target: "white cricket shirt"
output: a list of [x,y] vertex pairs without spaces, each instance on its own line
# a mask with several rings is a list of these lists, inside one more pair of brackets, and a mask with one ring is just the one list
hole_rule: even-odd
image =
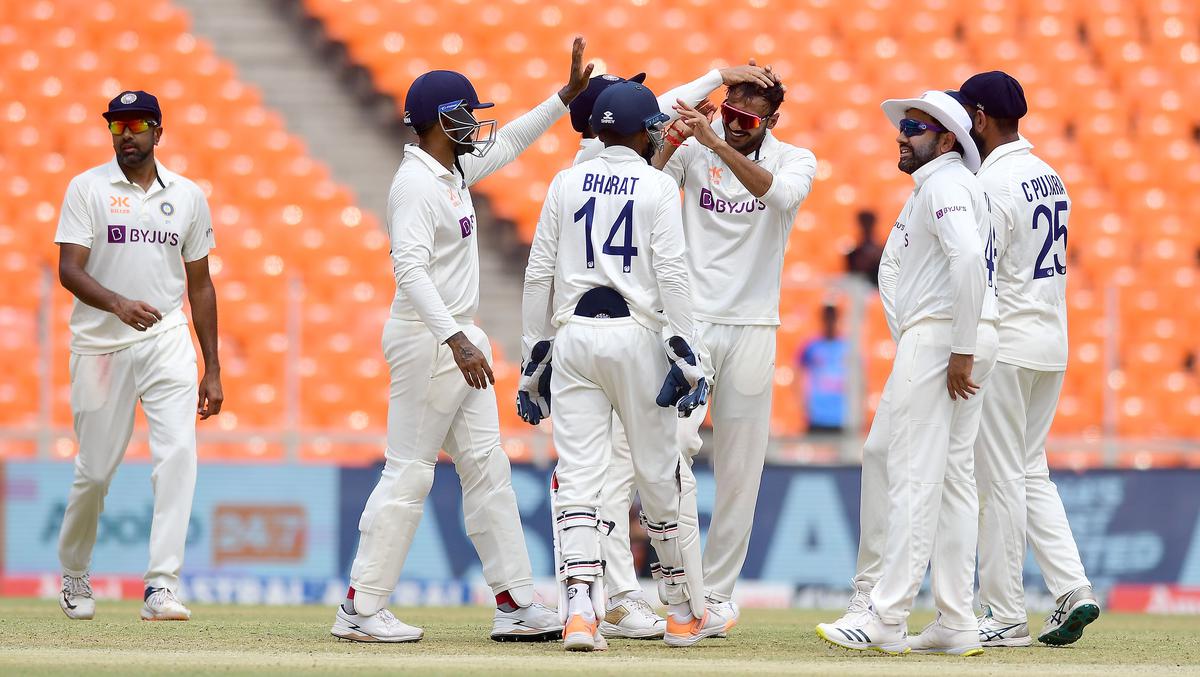
[[983,235],[992,229],[986,198],[980,182],[965,166],[959,153],[951,152],[937,157],[912,174],[915,185],[888,237],[880,267],[880,294],[892,333],[896,339],[910,327],[926,319],[952,320],[951,352],[974,355],[978,324],[983,320],[995,320],[995,292],[989,287]]
[[[748,157],[773,175],[771,187],[760,199],[753,196],[740,182],[723,160],[713,151],[691,138],[677,149],[663,170],[683,187],[684,228],[692,286],[696,297],[695,318],[712,323],[738,325],[778,325],[780,286],[786,245],[799,207],[809,193],[817,169],[813,152],[782,142],[768,131],[761,147]],[[719,122],[713,126],[723,139],[724,131]]]
[[69,324],[72,336],[70,346],[72,353],[90,355],[112,353],[188,322],[182,309],[186,283],[184,263],[203,259],[215,245],[210,213],[204,193],[196,184],[156,163],[158,177],[147,192],[126,178],[115,157],[107,163],[88,170],[74,177],[67,188],[54,241],[79,245],[91,249],[84,270],[102,286],[126,298],[146,302],[162,314],[161,320],[142,332],[122,322],[115,314],[92,307],[75,298]]
[[684,254],[684,241],[678,189],[670,178],[654,168],[630,148],[610,146],[596,158],[560,172],[552,181],[536,230],[525,275],[523,306],[523,331],[526,354],[533,344],[554,334],[547,325],[547,316],[555,329],[571,318],[582,295],[595,287],[612,287],[627,300],[631,316],[644,326],[659,333],[666,324],[671,334],[693,341],[692,297]]
[[[656,98],[661,112],[669,116],[672,121],[679,117],[679,113],[673,109],[678,100],[682,100],[694,106],[722,85],[723,81],[719,70],[714,69],[694,81],[686,83],[668,91]],[[595,137],[581,139],[580,148],[573,162],[574,166],[596,157],[605,149],[604,143]]]
[[472,323],[479,304],[479,269],[475,212],[469,187],[513,160],[568,110],[556,93],[533,109],[498,130],[495,144],[484,157],[459,156],[462,173],[449,170],[416,145],[406,145],[404,157],[391,183],[386,224],[391,243],[391,253],[397,288],[390,316],[395,319],[424,322],[440,343],[461,330],[459,325]]
[[1068,352],[1066,289],[1067,283],[1067,230],[1071,204],[1064,182],[1050,166],[1031,152],[1032,144],[1023,138],[997,147],[984,161],[977,175],[990,199],[995,225],[998,257],[995,273],[999,305],[999,361],[1035,370],[1062,371],[1066,369]]

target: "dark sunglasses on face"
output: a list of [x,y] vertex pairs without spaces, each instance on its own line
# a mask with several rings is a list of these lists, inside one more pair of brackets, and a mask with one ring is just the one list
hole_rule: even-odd
[[127,128],[135,134],[144,132],[150,129],[158,126],[158,122],[154,120],[144,119],[136,119],[132,120],[116,120],[109,122],[108,126],[112,135],[122,135]]
[[769,115],[761,116],[734,107],[724,101],[721,106],[721,111],[723,123],[728,127],[735,121],[738,123],[738,128],[742,130],[751,130],[756,129],[772,116]]
[[922,135],[927,131],[932,131],[939,134],[948,130],[935,124],[914,119],[906,118],[899,121],[899,130],[906,138],[910,138]]

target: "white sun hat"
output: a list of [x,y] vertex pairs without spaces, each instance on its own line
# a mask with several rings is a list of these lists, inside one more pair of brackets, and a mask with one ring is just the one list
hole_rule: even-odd
[[881,108],[892,124],[898,129],[900,121],[906,117],[905,112],[910,109],[920,110],[928,114],[949,131],[954,133],[964,150],[964,164],[973,173],[978,171],[981,161],[978,150],[969,133],[972,126],[971,119],[961,104],[947,93],[939,90],[929,90],[922,94],[920,98],[910,99],[890,99],[883,102]]

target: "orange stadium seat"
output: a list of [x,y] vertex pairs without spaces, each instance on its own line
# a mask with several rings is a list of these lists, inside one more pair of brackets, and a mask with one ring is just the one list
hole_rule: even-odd
[[[753,57],[773,65],[791,86],[778,135],[812,148],[820,160],[818,178],[786,246],[774,429],[779,435],[803,432],[804,418],[793,401],[791,357],[813,328],[821,294],[802,291],[842,273],[857,209],[872,208],[886,225],[913,187],[895,168],[893,133],[877,110],[882,98],[953,86],[974,71],[1004,67],[1023,81],[1032,109],[1021,129],[1065,178],[1072,194],[1070,319],[1072,360],[1054,429],[1060,435],[1096,434],[1110,424],[1125,436],[1196,436],[1200,409],[1195,373],[1183,371],[1184,356],[1198,351],[1200,234],[1188,221],[1200,208],[1200,155],[1194,135],[1199,123],[1200,8],[1183,0],[981,0],[973,5],[949,0],[768,3],[757,0],[671,0],[617,3],[492,1],[302,0],[301,5],[399,107],[414,76],[432,67],[456,68],[471,75],[502,121],[511,119],[560,87],[571,35],[582,32],[608,71],[623,74],[647,71],[656,91],[693,78],[708,68]],[[43,296],[28,292],[28,280],[41,275],[51,281],[56,252],[50,240],[68,177],[109,157],[111,139],[95,117],[109,96],[134,84],[159,93],[169,121],[159,157],[209,191],[219,246],[213,253],[231,398],[226,431],[276,429],[291,409],[301,411],[299,426],[312,431],[381,432],[386,404],[386,375],[380,372],[379,333],[393,289],[387,271],[388,238],[260,97],[206,41],[189,34],[189,15],[167,0],[33,0],[0,5],[0,119],[10,123],[10,133],[0,138],[0,185],[13,203],[0,206],[0,314],[28,325]],[[563,120],[516,162],[478,186],[524,242],[530,242],[547,184],[575,153],[578,138]],[[26,343],[3,355],[15,377],[0,390],[1,426],[35,423],[41,383]],[[65,367],[67,295],[56,287],[51,293],[51,419],[69,425]],[[872,305],[863,337],[868,412],[873,408],[890,363],[889,335]],[[352,443],[332,434],[304,447],[300,457],[316,462],[363,462],[380,458],[380,444]],[[274,459],[281,452],[272,442],[212,445],[205,458]],[[511,401],[516,369],[497,360],[500,402]],[[1074,468],[1103,461],[1087,449],[1066,451],[1059,460]],[[291,359],[300,359],[302,390],[290,396],[285,379]],[[1117,460],[1133,467],[1174,462],[1139,452]],[[501,405],[504,430],[522,429],[509,408]],[[660,41],[663,28],[680,37],[667,48]],[[141,20],[134,27],[121,20],[135,7]],[[230,130],[211,126],[215,119],[237,119]],[[110,63],[129,63],[127,71],[109,71]],[[299,336],[288,337],[292,313]],[[1105,403],[1116,413],[1106,424]]]

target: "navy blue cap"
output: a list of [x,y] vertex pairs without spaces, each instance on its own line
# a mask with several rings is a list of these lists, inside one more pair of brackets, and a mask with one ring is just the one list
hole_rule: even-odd
[[1027,103],[1022,86],[1016,79],[1002,71],[991,71],[977,74],[967,79],[956,92],[947,92],[962,104],[982,111],[989,117],[1008,119],[1018,119],[1026,115],[1028,111]]
[[589,81],[587,88],[574,99],[569,106],[571,123],[574,130],[579,133],[586,133],[590,127],[590,119],[595,103],[601,92],[614,84],[627,81],[642,84],[647,74],[643,72],[626,79],[615,75],[607,74],[592,77]]
[[446,70],[435,70],[426,73],[415,79],[408,91],[405,99],[404,124],[417,127],[437,120],[440,112],[444,112],[447,105],[464,101],[470,110],[493,107],[493,103],[481,103],[473,86],[467,77],[457,72]]
[[139,113],[151,113],[154,119],[161,122],[161,110],[156,97],[142,90],[134,90],[132,91],[125,91],[119,94],[109,102],[108,109],[103,115],[105,119],[111,121],[116,115],[134,112]]
[[593,130],[597,133],[607,130],[611,130],[623,135],[629,135],[645,129],[652,123],[658,121],[665,121],[670,118],[660,111],[656,97],[651,90],[641,84],[629,81],[623,81],[606,87],[596,99],[590,122]]

